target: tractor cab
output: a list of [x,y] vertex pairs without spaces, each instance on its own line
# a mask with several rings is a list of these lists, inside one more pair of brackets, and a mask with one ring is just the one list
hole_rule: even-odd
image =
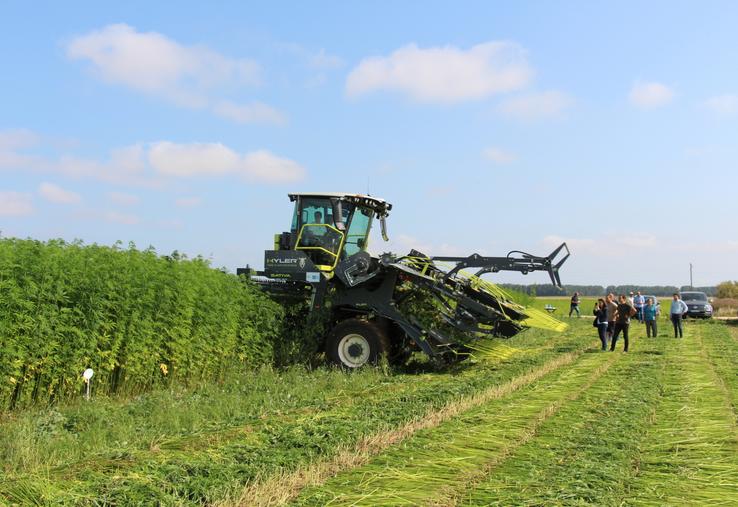
[[289,194],[289,198],[295,205],[289,232],[284,232],[275,236],[275,245],[272,259],[278,251],[283,258],[287,251],[302,252],[314,266],[316,270],[330,276],[336,266],[340,261],[366,249],[373,218],[379,218],[382,228],[382,234],[386,241],[386,229],[385,220],[392,206],[383,200],[368,196],[357,194],[329,193],[330,194],[305,193],[303,194]]

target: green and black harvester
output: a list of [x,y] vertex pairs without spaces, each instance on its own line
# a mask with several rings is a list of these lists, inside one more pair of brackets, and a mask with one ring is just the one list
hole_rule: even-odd
[[326,355],[332,362],[347,368],[357,368],[385,356],[392,362],[404,361],[415,351],[422,351],[435,360],[451,362],[468,357],[475,349],[475,344],[489,337],[512,337],[529,326],[562,331],[566,326],[543,311],[524,307],[500,287],[483,279],[481,275],[503,271],[517,271],[524,274],[534,271],[547,271],[554,285],[560,286],[559,269],[569,256],[568,246],[564,242],[548,256],[541,257],[514,250],[503,257],[488,257],[475,254],[465,257],[429,256],[414,250],[402,257],[387,252],[375,258],[366,251],[373,219],[379,219],[383,239],[387,241],[386,219],[393,206],[384,200],[367,195],[335,193],[288,194],[295,207],[290,230],[274,236],[274,249],[265,251],[264,270],[254,274],[247,268],[238,270],[239,274],[246,274],[277,299],[306,301],[310,310],[329,314],[330,330],[322,344]]

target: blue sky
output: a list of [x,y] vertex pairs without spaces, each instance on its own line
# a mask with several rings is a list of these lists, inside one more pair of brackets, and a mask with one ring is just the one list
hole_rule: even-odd
[[[435,255],[504,254],[513,248],[544,255],[565,239],[573,253],[562,274],[563,283],[687,284],[691,261],[697,286],[737,278],[738,241],[736,185],[738,134],[738,4],[731,2],[315,2],[311,3],[9,2],[4,4],[0,24],[0,228],[4,236],[75,239],[106,244],[121,240],[166,253],[176,250],[210,258],[216,267],[260,266],[273,234],[288,228],[291,209],[286,193],[325,191],[369,192],[395,204],[389,223],[390,244],[373,237],[372,250],[405,253],[412,247]],[[502,274],[495,281],[546,283],[545,275]]]

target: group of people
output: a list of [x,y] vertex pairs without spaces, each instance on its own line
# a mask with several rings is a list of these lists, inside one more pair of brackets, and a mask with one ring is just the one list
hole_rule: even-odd
[[[593,311],[594,317],[593,326],[597,328],[603,351],[608,349],[614,351],[619,337],[622,333],[624,346],[624,352],[628,352],[629,342],[629,329],[631,318],[635,317],[640,322],[645,324],[647,337],[656,337],[658,333],[657,318],[660,314],[660,309],[652,297],[646,298],[639,291],[635,296],[631,291],[631,298],[622,293],[616,298],[612,292],[604,298],[598,298]],[[670,319],[674,328],[675,338],[683,338],[682,320],[687,311],[688,307],[680,298],[679,293],[674,293],[670,308]],[[579,308],[581,301],[579,294],[575,292],[571,299],[569,317],[574,313],[580,316]]]

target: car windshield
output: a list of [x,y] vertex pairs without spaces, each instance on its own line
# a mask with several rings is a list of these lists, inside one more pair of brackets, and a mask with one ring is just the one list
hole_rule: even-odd
[[694,293],[682,293],[682,299],[685,301],[689,301],[706,302],[707,298],[706,294],[698,292]]

